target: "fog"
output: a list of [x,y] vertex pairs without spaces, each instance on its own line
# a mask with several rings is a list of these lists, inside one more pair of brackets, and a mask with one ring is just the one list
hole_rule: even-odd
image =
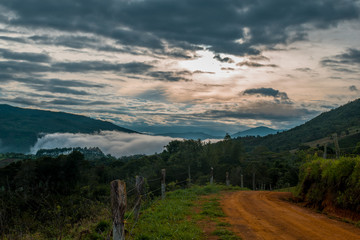
[[30,153],[35,154],[40,149],[66,148],[73,147],[98,147],[106,154],[110,154],[116,157],[127,156],[137,154],[146,154],[148,155],[162,152],[167,144],[171,141],[177,139],[169,137],[145,135],[143,134],[126,133],[114,131],[103,131],[96,134],[84,134],[62,133],[58,133],[48,134],[38,139],[35,145],[31,148]]

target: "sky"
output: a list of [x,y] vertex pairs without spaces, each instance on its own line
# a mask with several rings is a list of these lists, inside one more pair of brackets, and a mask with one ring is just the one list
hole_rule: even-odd
[[188,131],[200,131],[215,135],[235,132],[258,126],[286,129],[299,125],[324,112],[358,98],[360,90],[360,0],[304,0],[300,1],[280,0],[99,0],[0,0],[0,103],[22,107],[75,113],[110,121],[121,126],[139,131],[156,133]]

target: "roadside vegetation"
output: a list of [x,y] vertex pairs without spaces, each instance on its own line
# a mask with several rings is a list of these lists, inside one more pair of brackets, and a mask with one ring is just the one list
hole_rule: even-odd
[[[166,199],[157,201],[150,207],[143,211],[138,223],[129,222],[129,235],[130,239],[144,240],[157,239],[171,239],[175,240],[192,239],[205,239],[204,234],[198,223],[199,220],[207,219],[220,225],[213,234],[220,236],[220,239],[239,239],[233,233],[228,230],[218,221],[218,217],[224,217],[217,195],[220,191],[238,190],[241,188],[228,187],[221,185],[208,185],[206,186],[193,186],[187,189],[176,190],[167,194]],[[203,201],[198,205],[200,197],[210,195],[212,197]],[[195,207],[200,208],[200,211],[194,211]],[[132,229],[131,225],[135,226]]]
[[360,213],[360,157],[342,157],[339,159],[324,159],[315,156],[309,159],[300,167],[299,184],[296,190],[296,194],[298,198],[304,201],[320,210],[336,207],[342,209],[351,211],[358,214]]

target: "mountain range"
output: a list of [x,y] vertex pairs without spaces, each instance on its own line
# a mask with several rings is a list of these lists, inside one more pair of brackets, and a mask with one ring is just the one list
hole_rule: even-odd
[[[360,98],[342,106],[321,114],[313,119],[301,125],[286,131],[272,129],[265,127],[259,127],[235,133],[231,135],[232,138],[243,142],[245,147],[249,150],[253,149],[257,146],[265,146],[274,151],[278,151],[295,149],[302,145],[314,146],[331,142],[329,137],[336,132],[342,142],[348,146],[360,141]],[[130,133],[136,133],[135,131],[115,125],[109,122],[94,119],[84,116],[60,112],[56,112],[40,110],[27,109],[0,104],[0,152],[14,152],[27,153],[36,142],[38,138],[44,134],[51,133],[91,133],[98,132],[102,130],[116,131]],[[160,133],[154,135],[168,136],[176,138],[195,139],[222,139],[224,136],[214,136],[200,132],[185,132],[181,133]]]
[[46,111],[42,110],[26,109],[3,104],[0,104],[0,152],[18,152],[25,153],[29,151],[31,146],[35,144],[39,136],[46,133],[55,133],[59,132],[76,133],[92,133],[104,130],[116,131],[130,133],[135,133],[135,131],[129,129],[123,128],[109,122],[94,119],[80,115],[78,115],[61,112]]
[[251,136],[258,136],[262,137],[271,134],[275,134],[278,132],[283,131],[281,130],[277,130],[270,128],[262,126],[260,127],[252,128],[244,131],[238,132],[234,134],[231,135],[232,138],[242,137]]

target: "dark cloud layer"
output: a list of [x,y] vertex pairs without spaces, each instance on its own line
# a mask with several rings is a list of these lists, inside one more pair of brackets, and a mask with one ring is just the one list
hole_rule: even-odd
[[200,116],[203,117],[208,117],[214,119],[226,119],[230,118],[239,119],[252,119],[261,120],[282,121],[284,122],[288,121],[292,121],[298,119],[305,119],[311,116],[318,114],[318,112],[316,111],[309,110],[305,108],[296,108],[290,105],[286,104],[281,104],[273,102],[267,102],[258,102],[250,106],[242,108],[227,110],[211,110],[207,111]]
[[271,88],[254,88],[252,89],[246,89],[243,94],[246,95],[255,95],[270,96],[275,98],[279,98],[282,100],[289,100],[287,93],[283,92],[281,92],[278,90]]
[[48,62],[52,59],[47,55],[49,54],[41,53],[35,53],[19,52],[15,52],[0,48],[0,56],[4,58],[5,59],[18,60],[22,60],[32,62]]
[[150,72],[148,75],[154,78],[154,80],[164,81],[169,82],[188,81],[192,81],[189,79],[184,77],[184,75],[191,75],[192,73],[185,71],[176,72],[164,71],[156,71],[154,72]]
[[[76,0],[50,1],[34,0],[30,1],[14,0],[2,0],[1,5],[15,13],[17,17],[9,21],[12,25],[41,28],[48,28],[76,33],[76,32],[93,33],[98,35],[112,38],[125,45],[138,46],[154,49],[165,49],[163,39],[171,46],[178,47],[182,49],[192,49],[196,46],[208,46],[214,52],[240,55],[249,54],[260,54],[255,46],[262,45],[271,47],[278,43],[284,43],[305,39],[307,27],[324,29],[335,25],[341,21],[359,18],[359,8],[357,2],[352,0],[319,0],[315,1],[311,0],[296,1],[276,0],[269,1],[265,0],[254,1],[250,0],[239,1],[235,0],[184,0],[180,1],[170,0],[127,1],[109,0],[100,1],[90,0]],[[10,23],[6,18],[0,18],[2,22]],[[236,41],[242,38],[241,44]]]
[[336,71],[341,72],[347,72],[351,73],[355,72],[359,70],[360,62],[360,51],[359,49],[349,48],[344,53],[322,59],[320,63],[324,67],[328,67]]

